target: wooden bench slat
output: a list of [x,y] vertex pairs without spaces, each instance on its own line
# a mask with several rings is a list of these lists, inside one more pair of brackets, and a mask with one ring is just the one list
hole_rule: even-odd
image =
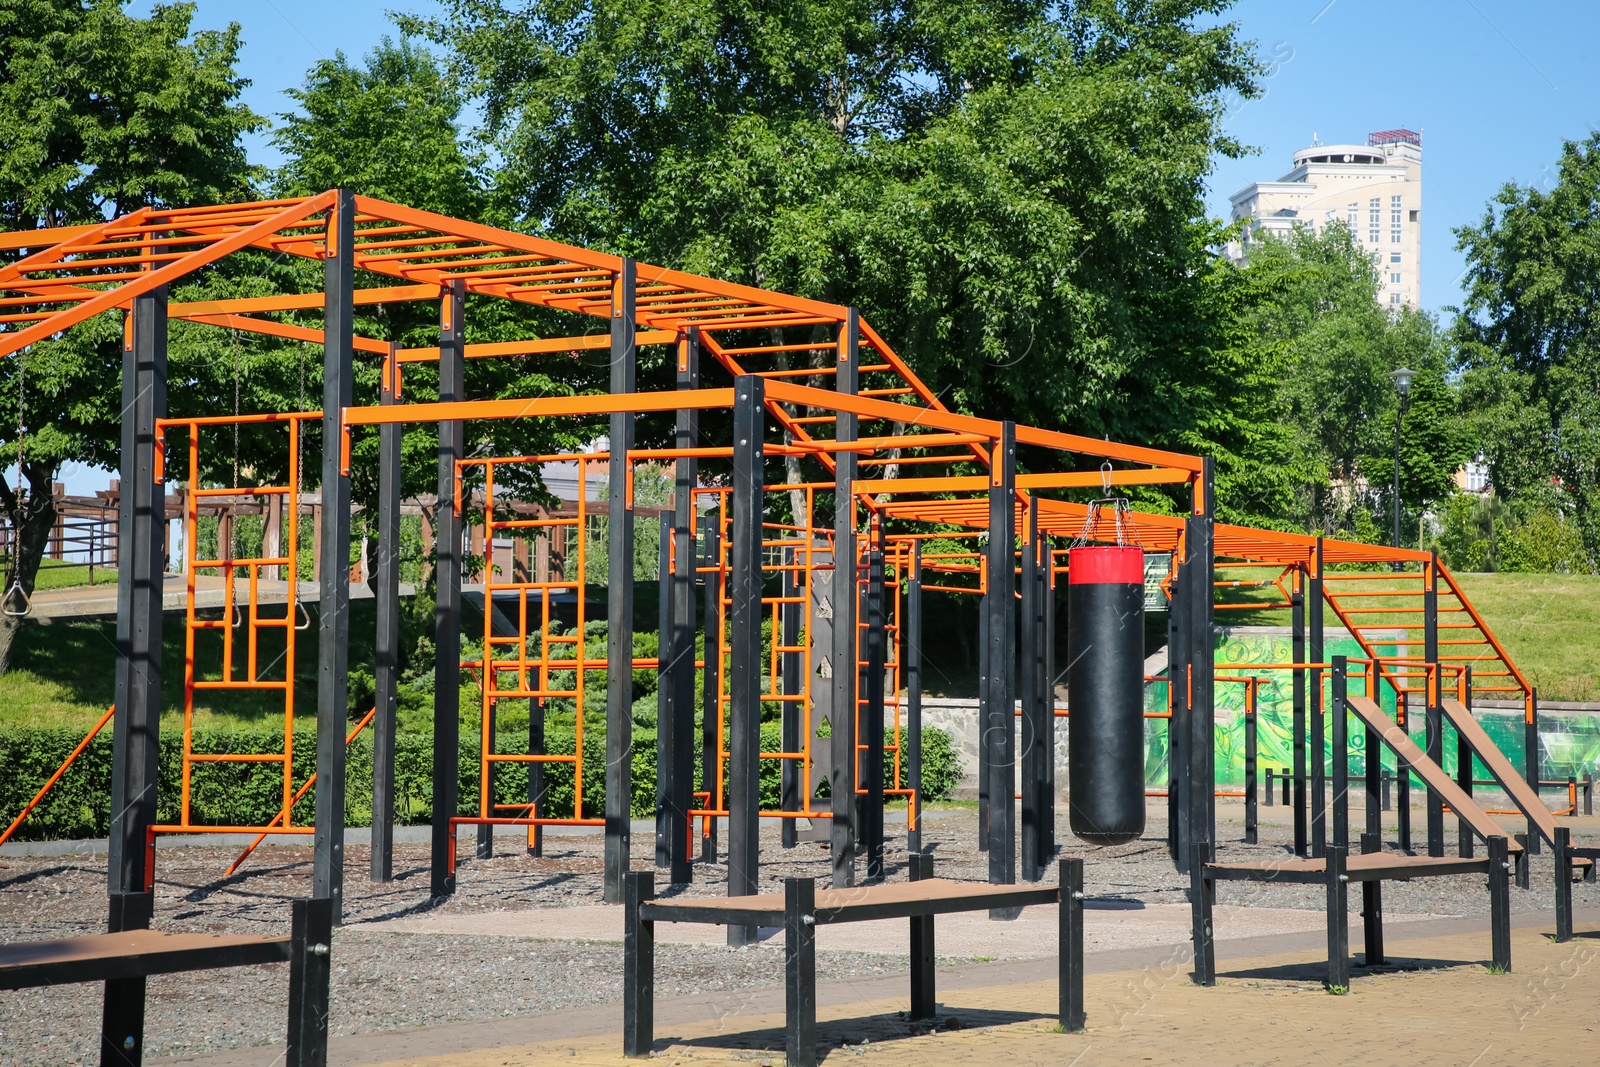
[[43,985],[104,980],[287,961],[291,951],[291,938],[223,935],[138,930],[65,939],[0,944],[0,989],[17,989]]
[[[1058,902],[1059,886],[995,885],[938,879],[925,880],[857,888],[818,890],[815,895],[815,913],[817,925],[876,919],[943,914],[955,911],[1032,906]],[[731,925],[781,925],[785,902],[781,893],[749,896],[655,900],[641,906],[641,916],[649,921],[690,922]]]
[[[1350,854],[1346,860],[1346,873],[1352,881],[1404,879],[1482,872],[1488,870],[1488,858],[1409,856],[1391,853]],[[1250,861],[1207,864],[1207,872],[1225,879],[1267,880],[1276,878],[1293,882],[1319,882],[1326,873],[1326,860],[1314,858],[1296,858],[1279,861]]]

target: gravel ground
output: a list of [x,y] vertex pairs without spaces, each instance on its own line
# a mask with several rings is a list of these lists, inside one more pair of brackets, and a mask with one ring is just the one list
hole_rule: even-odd
[[[493,1018],[617,1001],[621,993],[621,953],[615,945],[595,942],[380,932],[364,924],[432,910],[443,914],[599,903],[602,877],[601,838],[589,836],[548,836],[544,858],[529,857],[511,842],[496,840],[501,857],[461,862],[456,896],[433,905],[427,898],[427,846],[396,846],[394,882],[378,885],[366,881],[367,849],[348,847],[344,926],[334,940],[331,1028],[342,1035],[458,1020]],[[288,901],[309,891],[310,851],[302,846],[264,846],[234,878],[220,879],[236,850],[211,847],[173,847],[158,852],[157,927],[170,930],[287,934]],[[281,1041],[288,969],[258,966],[153,980],[150,988],[149,1053],[156,1058]],[[67,936],[103,930],[106,871],[102,856],[0,858],[0,921],[16,940]],[[0,1065],[95,1063],[100,993],[96,986],[0,993]],[[660,996],[687,996],[773,986],[781,969],[781,945],[773,941],[748,949],[669,944],[658,947],[656,979]],[[1087,852],[1086,891],[1094,899],[1183,904],[1187,879],[1176,875],[1163,843],[1164,825],[1152,821],[1145,840]],[[1480,877],[1463,876],[1386,884],[1384,906],[1390,914],[1483,915],[1488,908]],[[987,856],[976,849],[976,816],[969,809],[936,813],[926,823],[923,837],[944,877],[987,880]],[[779,890],[783,876],[828,874],[827,849],[813,843],[782,851],[775,827],[763,833],[762,889]],[[1324,897],[1316,887],[1230,882],[1220,887],[1218,903],[1321,910]],[[819,975],[826,980],[904,972],[901,955],[828,952],[819,955]],[[1283,827],[1262,826],[1263,845],[1239,845],[1240,828],[1219,823],[1223,859],[1284,858]],[[1512,893],[1512,908],[1531,911],[1550,907],[1550,856],[1533,858],[1533,891]],[[697,868],[693,896],[725,893],[724,867]],[[903,836],[890,840],[889,878],[904,878]],[[1574,892],[1577,906],[1600,906],[1600,887],[1580,884]],[[1073,841],[1063,819],[1057,839],[1070,850]],[[1248,930],[1218,930],[1219,937],[1243,936]],[[644,849],[635,841],[636,864]]]

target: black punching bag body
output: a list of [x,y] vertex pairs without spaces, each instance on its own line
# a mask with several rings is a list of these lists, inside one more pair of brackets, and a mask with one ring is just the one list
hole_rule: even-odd
[[1087,546],[1070,549],[1068,561],[1069,614],[1068,745],[1070,827],[1076,837],[1096,845],[1117,845],[1141,837],[1145,826],[1145,756],[1143,706],[1143,550],[1137,547]]

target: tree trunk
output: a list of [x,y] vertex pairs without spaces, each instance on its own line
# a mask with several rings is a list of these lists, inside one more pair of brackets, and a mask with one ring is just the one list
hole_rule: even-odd
[[4,578],[3,610],[0,614],[0,676],[8,671],[15,637],[23,622],[24,604],[33,594],[41,561],[44,557],[56,519],[56,509],[51,487],[58,466],[53,463],[25,463],[22,468],[29,487],[26,495],[19,499],[13,487],[0,485],[0,503],[4,508],[13,535],[12,552]]

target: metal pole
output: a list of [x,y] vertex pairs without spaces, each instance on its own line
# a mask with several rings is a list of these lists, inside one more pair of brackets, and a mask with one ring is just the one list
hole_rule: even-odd
[[987,676],[979,681],[985,694],[983,743],[989,752],[989,881],[993,884],[1015,884],[1016,877],[1015,795],[1016,791],[1014,691],[1015,634],[1015,577],[1013,561],[1016,542],[1015,517],[1015,476],[1016,454],[1015,423],[1006,421],[994,449],[988,498],[988,585],[982,609],[988,617],[988,643]]
[[[727,801],[729,834],[728,893],[730,897],[754,895],[759,889],[759,785],[762,661],[762,537],[764,380],[754,376],[740,376],[735,382],[731,500],[732,511],[730,580],[731,590],[730,731],[729,789]],[[738,946],[755,942],[755,927],[728,926],[728,944]]]
[[[610,503],[608,515],[606,739],[604,881],[603,898],[608,904],[621,901],[623,877],[630,865],[630,817],[632,782],[632,708],[634,513],[627,489],[631,467],[627,453],[634,445],[635,415],[629,411],[610,415],[609,438],[609,481]],[[636,392],[636,264],[625,258],[612,280],[610,375],[610,393],[627,394]]]
[[[692,878],[689,838],[691,831],[689,812],[693,808],[695,727],[694,716],[696,607],[694,601],[696,511],[692,493],[698,482],[698,462],[690,457],[675,460],[674,532],[675,542],[671,620],[673,636],[671,750],[675,773],[669,802],[671,817],[669,852],[672,883],[688,883]],[[697,328],[689,327],[678,341],[676,384],[678,389],[698,389],[700,336]],[[678,409],[675,428],[675,446],[680,449],[694,448],[699,439],[699,409]]]
[[[1524,732],[1525,747],[1524,754],[1524,773],[1527,782],[1537,797],[1541,790],[1542,770],[1539,745],[1538,712],[1538,691],[1536,687],[1526,697]],[[1526,838],[1528,851],[1534,854],[1538,853],[1541,834],[1530,816],[1527,820]]]
[[1055,653],[1057,628],[1054,548],[1048,537],[1042,543],[1044,553],[1043,592],[1044,607],[1043,660],[1042,667],[1046,753],[1044,795],[1045,805],[1042,821],[1045,844],[1043,855],[1047,857],[1056,855],[1056,814],[1057,782],[1056,751],[1057,723],[1055,712]]
[[673,657],[673,635],[671,621],[672,542],[673,538],[672,514],[664,509],[658,515],[658,655],[655,808],[655,866],[671,867],[671,842],[675,829],[671,811],[671,797],[677,770],[674,764],[671,741],[674,710],[671,678]]
[[1192,870],[1188,854],[1189,769],[1188,748],[1190,645],[1192,582],[1187,550],[1188,542],[1186,533],[1184,558],[1174,557],[1176,573],[1170,587],[1168,630],[1168,659],[1169,717],[1167,721],[1168,749],[1168,847],[1177,869],[1185,874]]
[[[1393,492],[1393,546],[1397,548],[1401,546],[1400,484],[1400,436],[1402,416],[1406,405],[1406,396],[1402,394],[1396,411],[1394,437]],[[1398,571],[1401,565],[1398,561],[1392,567]]]
[[[781,691],[786,698],[780,706],[782,752],[789,753],[801,752],[807,716],[805,706],[793,698],[803,694],[801,653],[789,650],[798,647],[802,635],[800,598],[805,590],[794,569],[802,557],[798,549],[786,548],[782,551],[784,567],[781,577],[780,635],[779,642],[786,649],[779,654]],[[804,767],[800,761],[785,758],[780,761],[780,809],[786,812],[801,811]],[[798,820],[793,818],[780,819],[780,843],[783,848],[794,848],[798,842]]]
[[[857,470],[857,455],[852,452],[836,453],[835,520],[832,584],[832,677],[829,724],[831,731],[831,809],[830,850],[834,889],[854,885],[856,761],[855,709],[857,705],[856,628],[856,555],[853,484]],[[842,394],[855,395],[858,391],[860,332],[858,312],[851,307],[840,330],[838,342],[836,388]],[[858,417],[841,411],[836,417],[836,440],[843,442],[856,440]]]
[[1054,820],[1047,772],[1054,759],[1053,728],[1053,708],[1048,699],[1044,665],[1046,574],[1039,563],[1048,557],[1048,544],[1039,537],[1037,507],[1029,507],[1029,530],[1023,549],[1020,657],[1022,673],[1022,877],[1033,882],[1040,878],[1050,857],[1048,824]]
[[1346,707],[1347,689],[1347,658],[1335,655],[1331,675],[1331,699],[1333,815],[1332,844],[1343,852],[1348,849],[1348,712]]
[[[705,565],[710,569],[704,578],[703,603],[705,641],[702,707],[701,758],[703,791],[710,793],[708,807],[715,808],[717,799],[716,785],[720,769],[720,733],[718,723],[720,695],[723,629],[721,615],[722,588],[718,569],[721,557],[720,512],[705,516]],[[711,817],[707,821],[701,843],[701,862],[715,862],[717,855],[717,819]]]
[[[402,488],[402,423],[388,423],[379,429],[378,556],[374,573],[376,624],[374,676],[376,713],[373,724],[373,768],[370,879],[376,882],[392,881],[395,749],[400,633],[400,519]],[[380,405],[393,407],[398,401],[395,378],[399,373],[396,345],[391,345],[380,389]]]
[[1214,857],[1210,850],[1216,841],[1215,820],[1214,583],[1215,579],[1214,534],[1215,494],[1214,460],[1206,458],[1197,494],[1195,513],[1188,518],[1189,533],[1186,540],[1192,577],[1190,609],[1191,691],[1189,712],[1190,804],[1190,840],[1204,844],[1207,850],[1199,857],[1206,863]]
[[353,404],[354,193],[340,189],[337,204],[329,219],[325,262],[325,331],[321,485],[324,514],[318,551],[324,560],[320,578],[317,705],[317,786],[315,792],[314,896],[332,900],[332,923],[341,923],[345,805],[346,732],[348,728],[349,565],[351,492],[349,474],[343,470],[341,451],[343,410]]
[[871,527],[871,541],[868,559],[865,704],[861,722],[865,734],[862,773],[865,783],[861,831],[867,854],[867,878],[882,878],[884,865],[885,680],[887,635],[886,628],[884,534],[881,516],[873,515]]
[[163,286],[135,298],[123,352],[121,420],[117,643],[108,870],[110,894],[140,894],[145,891],[147,830],[156,823],[161,699],[163,566],[160,531],[165,522],[165,488],[154,479],[155,423],[167,412],[167,289]]
[[[464,423],[458,420],[439,423],[438,470],[438,499],[435,511],[435,679],[433,736],[430,894],[435,898],[454,894],[455,880],[453,871],[454,835],[450,821],[457,813],[459,780],[462,541],[462,516],[455,506],[455,464],[464,454]],[[441,404],[464,400],[464,281],[452,281],[441,299],[439,397]]]
[[[1400,851],[1411,852],[1411,771],[1403,762],[1397,759],[1396,774],[1396,798],[1397,844]],[[1409,716],[1409,688],[1397,691],[1397,723],[1402,731],[1409,736],[1410,731]]]
[[[1457,728],[1457,783],[1467,796],[1473,796],[1474,772],[1474,758],[1472,749],[1463,733]],[[1474,853],[1474,834],[1466,820],[1458,818],[1458,856],[1469,859]],[[1462,689],[1463,703],[1470,717],[1472,713],[1472,698],[1471,665],[1466,665],[1462,677]]]
[[[1309,838],[1307,820],[1307,674],[1304,667],[1296,666],[1292,671],[1293,696],[1292,716],[1294,835],[1294,850],[1297,856],[1309,855]],[[1306,595],[1307,567],[1304,563],[1295,565],[1292,581],[1291,608],[1291,645],[1293,663],[1300,664],[1307,662],[1306,619]],[[1315,609],[1322,610],[1319,603]]]
[[[1376,731],[1370,725],[1364,727],[1363,737],[1364,757],[1365,833],[1381,842],[1384,785],[1381,755],[1381,741]],[[1375,658],[1369,666],[1368,687],[1371,698],[1377,704],[1381,691],[1381,666]]]
[[908,832],[907,849],[914,855],[921,852],[922,840],[922,584],[921,542],[914,540],[911,544],[906,607],[906,627],[903,651],[907,706],[907,774],[909,786],[913,791],[908,804],[908,818],[914,814],[915,820]]
[[[1313,857],[1323,857],[1326,844],[1326,729],[1324,712],[1323,671],[1320,667],[1311,667],[1308,672],[1310,692],[1309,726],[1310,742],[1310,795],[1311,848]],[[1306,596],[1308,640],[1308,654],[1311,663],[1323,663],[1325,653],[1324,624],[1323,541],[1319,538],[1308,578]]]
[[[1438,641],[1437,570],[1436,557],[1424,566],[1424,631],[1427,703],[1425,712],[1426,754],[1442,771],[1443,763],[1442,717],[1439,705],[1441,694]],[[1427,818],[1428,854],[1437,858],[1444,855],[1444,826],[1442,797],[1431,787],[1427,794]]]

